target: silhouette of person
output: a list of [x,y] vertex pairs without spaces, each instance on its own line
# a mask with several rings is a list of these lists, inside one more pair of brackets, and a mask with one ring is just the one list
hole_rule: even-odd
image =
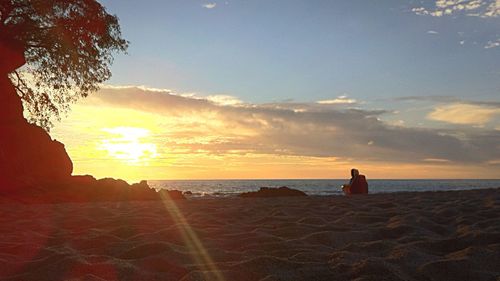
[[358,170],[353,168],[352,170],[351,168],[351,178],[348,184],[342,186],[343,191],[346,195],[355,194],[367,194],[368,192],[368,184],[364,175],[361,175]]

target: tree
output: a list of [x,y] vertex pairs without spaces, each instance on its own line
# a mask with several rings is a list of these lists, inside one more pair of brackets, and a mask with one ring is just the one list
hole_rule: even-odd
[[7,44],[23,48],[26,64],[10,75],[12,81],[28,115],[28,121],[49,130],[52,125],[53,118],[59,119],[61,113],[67,112],[71,103],[97,90],[102,82],[110,78],[111,74],[109,68],[113,61],[113,52],[125,52],[128,46],[128,42],[122,38],[120,27],[116,16],[108,14],[103,6],[94,0],[0,0],[0,44]]

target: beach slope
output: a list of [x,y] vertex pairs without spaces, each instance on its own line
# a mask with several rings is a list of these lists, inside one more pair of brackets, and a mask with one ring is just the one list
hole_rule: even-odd
[[0,280],[266,280],[500,280],[500,189],[489,190],[380,194],[357,196],[266,198],[242,198],[172,201],[165,197],[163,201],[36,204],[0,203]]

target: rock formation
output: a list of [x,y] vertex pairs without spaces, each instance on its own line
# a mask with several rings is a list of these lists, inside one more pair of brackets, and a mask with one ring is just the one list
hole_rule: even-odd
[[239,197],[249,198],[258,197],[276,197],[297,196],[307,196],[305,193],[299,190],[289,188],[285,186],[277,188],[261,187],[258,191],[252,192],[248,192],[240,194]]
[[186,199],[180,191],[174,190],[165,190],[157,191],[149,187],[146,181],[130,185],[123,180],[110,178],[96,179],[92,176],[86,175],[84,176],[73,176],[70,184],[62,184],[55,187],[56,192],[51,192],[56,196],[48,196],[52,198],[58,198],[59,201],[72,202],[105,201],[151,200],[170,199],[175,200]]
[[72,163],[62,143],[52,139],[42,128],[28,123],[23,115],[23,106],[14,86],[7,75],[25,63],[24,52],[22,45],[5,38],[0,38],[0,156],[0,191],[14,190],[20,188],[37,185],[44,185],[63,182],[70,179],[73,168]]

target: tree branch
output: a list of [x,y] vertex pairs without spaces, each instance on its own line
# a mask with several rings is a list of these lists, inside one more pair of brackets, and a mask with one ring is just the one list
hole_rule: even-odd
[[22,93],[23,94],[22,97],[26,95],[26,93],[22,90],[21,89],[19,85],[20,85],[26,88],[29,88],[25,82],[21,77],[17,70],[16,69],[13,73],[15,76],[17,80],[17,84],[15,85],[16,89]]
[[1,10],[0,19],[0,21],[1,23],[5,23],[9,15],[12,11],[14,8],[10,0],[6,0],[4,6],[5,4],[4,9]]

